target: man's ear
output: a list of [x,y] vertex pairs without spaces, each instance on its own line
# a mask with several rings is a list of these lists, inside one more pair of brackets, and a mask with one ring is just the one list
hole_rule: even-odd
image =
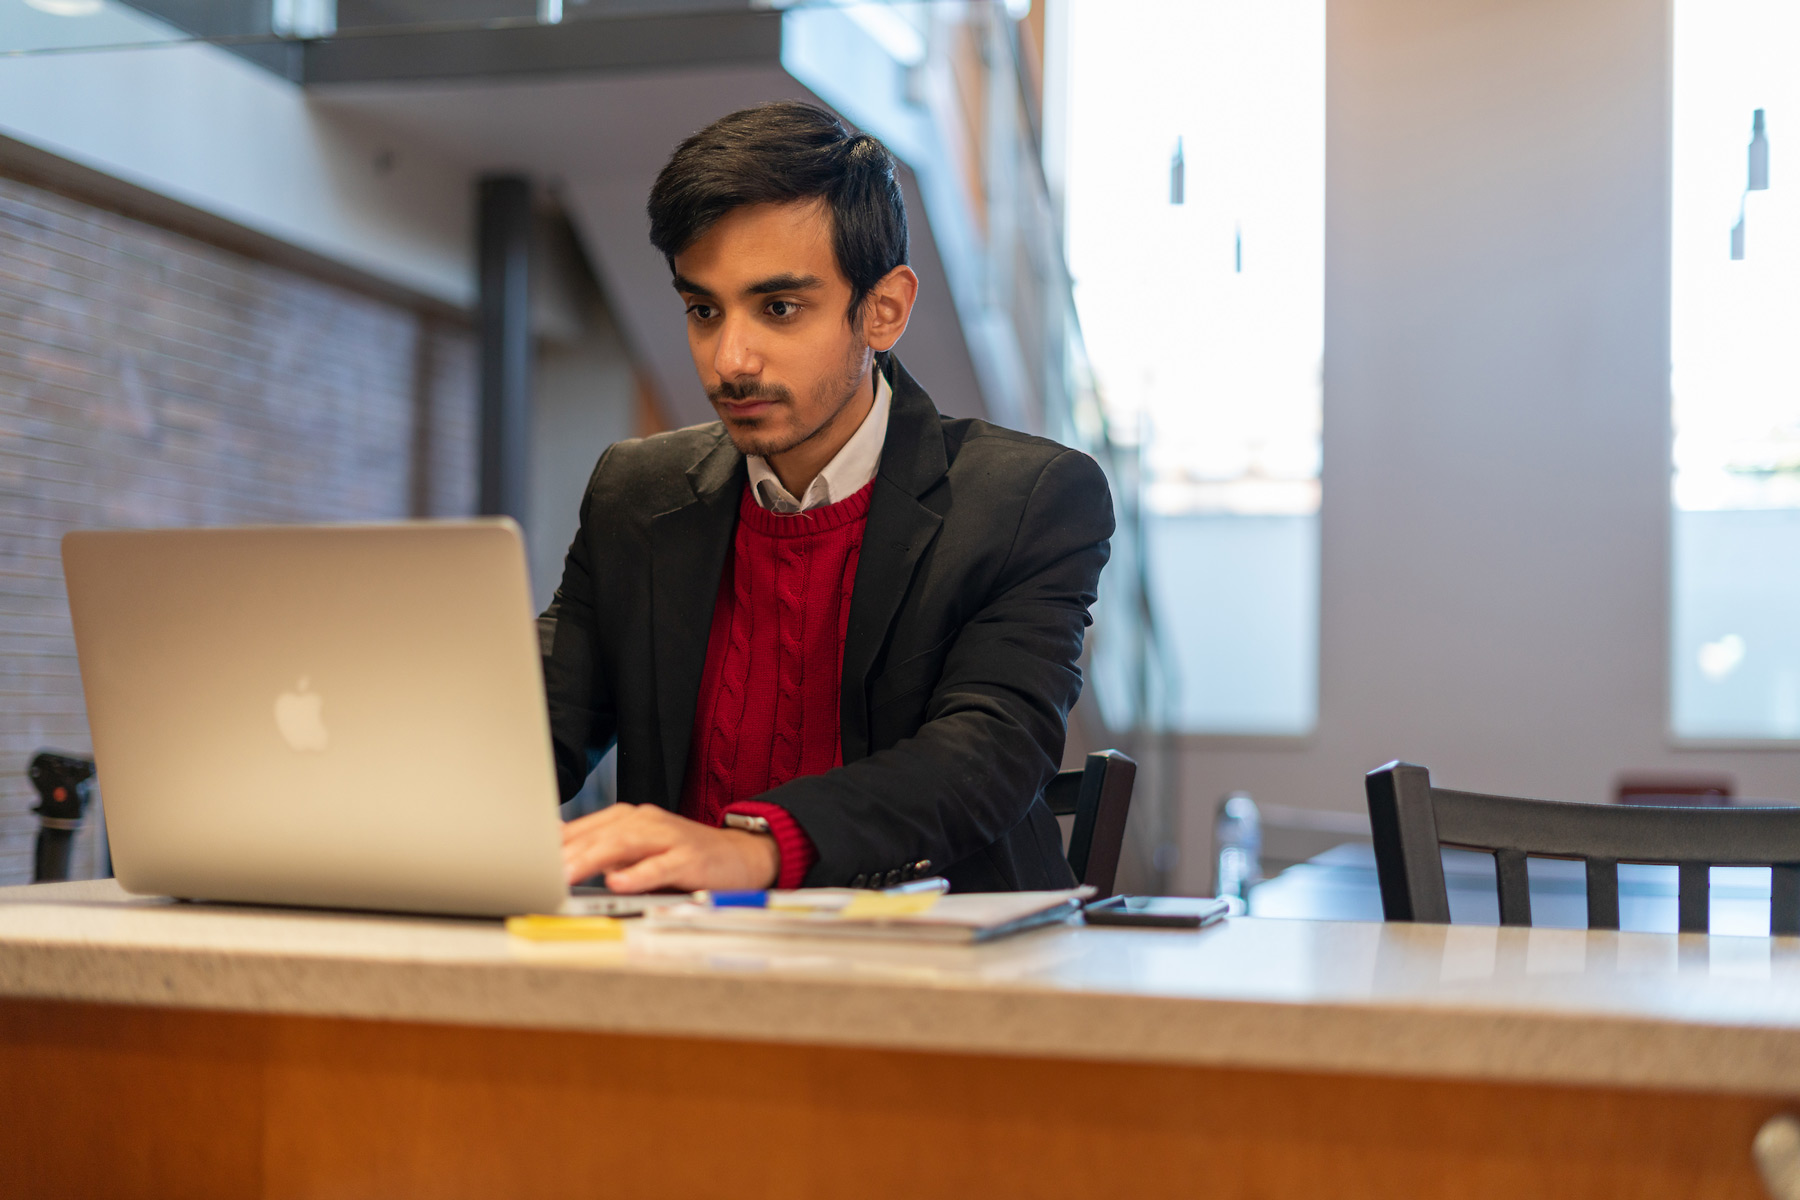
[[877,353],[891,350],[905,331],[918,292],[918,278],[908,265],[899,265],[878,280],[864,299],[862,307],[863,326],[869,347]]

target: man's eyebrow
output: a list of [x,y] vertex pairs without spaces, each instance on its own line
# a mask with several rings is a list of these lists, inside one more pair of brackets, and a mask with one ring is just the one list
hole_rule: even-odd
[[704,296],[711,296],[711,292],[706,288],[676,273],[672,278],[672,286],[679,292]]
[[766,295],[782,292],[805,291],[823,286],[824,280],[816,276],[784,273],[769,277],[751,284],[745,288],[745,293],[751,295]]

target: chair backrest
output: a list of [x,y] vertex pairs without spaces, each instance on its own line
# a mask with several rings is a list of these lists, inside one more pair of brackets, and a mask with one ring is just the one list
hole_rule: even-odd
[[1623,776],[1616,781],[1614,794],[1617,803],[1662,806],[1732,807],[1735,787],[1733,778],[1728,775],[1700,775],[1632,774]]
[[1448,923],[1451,917],[1439,846],[1450,845],[1494,854],[1501,924],[1531,925],[1527,857],[1578,859],[1585,862],[1589,929],[1619,928],[1618,863],[1674,864],[1678,866],[1678,922],[1682,932],[1708,931],[1711,865],[1771,866],[1771,933],[1800,935],[1800,807],[1716,808],[1567,803],[1459,792],[1432,786],[1426,767],[1394,761],[1366,775],[1366,791],[1384,913],[1387,919]]
[[1104,750],[1088,755],[1083,768],[1059,772],[1045,788],[1045,799],[1054,814],[1075,816],[1067,857],[1078,882],[1095,887],[1099,897],[1112,896],[1136,771],[1135,760],[1116,750]]

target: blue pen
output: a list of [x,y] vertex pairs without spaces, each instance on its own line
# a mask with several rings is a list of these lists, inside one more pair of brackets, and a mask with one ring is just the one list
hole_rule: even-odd
[[718,890],[703,893],[704,902],[716,908],[729,907],[766,908],[768,903],[768,892],[764,890]]

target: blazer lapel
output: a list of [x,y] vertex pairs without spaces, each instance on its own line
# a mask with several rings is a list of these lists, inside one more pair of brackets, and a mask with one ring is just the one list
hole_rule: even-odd
[[652,636],[657,706],[663,752],[668,809],[678,809],[718,588],[735,530],[737,509],[746,473],[743,458],[721,432],[717,444],[686,473],[694,494],[693,499],[650,520]]
[[945,476],[948,466],[939,414],[923,390],[890,355],[892,396],[888,428],[868,513],[845,636],[840,705],[840,736],[844,762],[856,761],[868,754],[867,679],[910,586],[918,561],[942,527],[942,517],[919,500]]

